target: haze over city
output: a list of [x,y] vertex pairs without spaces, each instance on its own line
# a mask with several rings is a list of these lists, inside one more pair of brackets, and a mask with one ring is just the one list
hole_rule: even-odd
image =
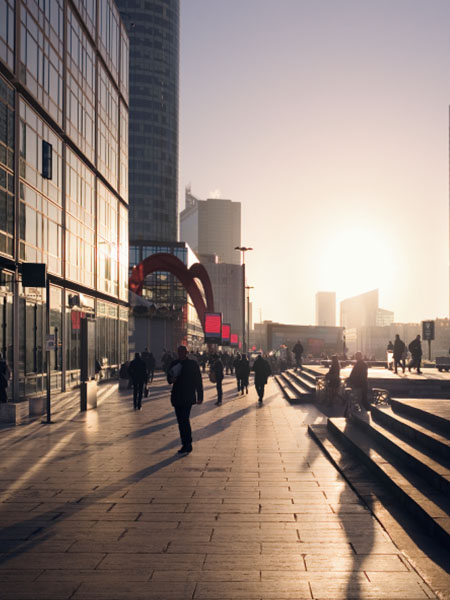
[[336,291],[338,300],[379,287],[381,307],[394,311],[396,321],[410,322],[448,316],[448,168],[450,81],[450,5],[447,1],[389,0],[372,1],[348,0],[285,0],[275,3],[264,0],[191,0],[182,2],[181,23],[180,154],[180,211],[184,206],[184,187],[189,184],[198,198],[221,197],[242,203],[242,244],[255,248],[246,259],[255,317],[293,323],[314,323],[314,294],[320,290]]

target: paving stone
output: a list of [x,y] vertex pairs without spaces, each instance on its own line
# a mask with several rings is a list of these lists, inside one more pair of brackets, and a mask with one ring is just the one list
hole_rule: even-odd
[[[0,581],[0,598],[93,600],[150,599],[293,599],[318,597],[339,598],[350,592],[362,598],[433,597],[432,593],[360,500],[307,434],[307,422],[325,420],[312,405],[290,407],[281,397],[272,381],[267,385],[267,401],[261,409],[256,406],[255,390],[234,402],[234,378],[225,377],[225,401],[219,413],[214,406],[214,386],[207,386],[204,405],[192,409],[194,452],[181,459],[175,454],[179,446],[178,431],[164,383],[139,415],[132,410],[130,395],[111,393],[95,412],[56,424],[52,430],[31,424],[21,429],[2,429],[0,452],[6,457],[0,468]],[[86,429],[89,416],[95,415],[95,424]],[[32,434],[33,440],[22,439],[24,431]],[[371,483],[367,481],[367,493],[371,494]]]

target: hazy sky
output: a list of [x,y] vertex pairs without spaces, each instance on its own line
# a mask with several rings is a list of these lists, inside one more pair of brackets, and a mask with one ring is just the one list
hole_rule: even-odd
[[336,291],[338,300],[379,287],[381,307],[395,311],[395,320],[408,322],[448,316],[449,236],[449,201],[450,0],[193,0],[181,0],[180,188],[180,210],[184,208],[184,186],[191,183],[193,194],[202,199],[216,195],[242,203],[242,243],[255,249],[246,255],[255,317],[290,323],[314,323],[316,291]]

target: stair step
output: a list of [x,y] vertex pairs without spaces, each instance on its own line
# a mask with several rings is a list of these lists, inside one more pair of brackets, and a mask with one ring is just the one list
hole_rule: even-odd
[[448,435],[450,431],[450,400],[444,399],[404,399],[391,398],[391,405],[393,410],[404,415],[411,416],[422,422],[428,423],[437,428]]
[[406,418],[396,413],[389,407],[381,407],[373,406],[371,412],[373,419],[391,429],[400,433],[429,451],[441,457],[450,462],[450,439],[436,431],[431,430],[429,427],[425,427],[420,423],[414,417]]
[[395,432],[392,432],[383,425],[378,423],[369,417],[368,420],[357,419],[358,425],[367,432],[380,443],[387,447],[390,451],[400,458],[408,467],[412,469],[438,491],[450,495],[450,464],[444,458],[438,457],[432,457],[407,441],[401,436]]
[[290,370],[285,372],[282,374],[290,379],[290,380],[306,389],[311,393],[315,393],[316,386],[315,379],[313,383],[309,378],[304,377],[302,373]]
[[290,403],[298,403],[302,401],[298,399],[298,395],[293,393],[290,389],[286,382],[282,379],[280,375],[275,375],[275,379],[281,389],[284,396]]
[[291,378],[284,371],[280,376],[284,384],[289,388],[290,392],[294,394],[298,400],[310,402],[312,398],[312,394],[311,390],[304,386],[299,382],[295,381]]
[[398,459],[397,455],[393,453],[375,439],[367,435],[367,430],[358,424],[349,422],[346,418],[333,418],[328,420],[328,426],[334,435],[338,435],[362,461],[380,476],[385,484],[394,491],[397,497],[405,507],[409,511],[419,520],[430,534],[438,538],[446,547],[450,549],[450,501],[447,494],[439,492],[425,480],[417,475],[417,471],[406,466]]
[[302,369],[298,371],[293,370],[295,369],[290,369],[288,372],[295,376],[299,377],[306,381],[315,388],[317,374],[313,372],[313,371],[306,367],[302,367]]

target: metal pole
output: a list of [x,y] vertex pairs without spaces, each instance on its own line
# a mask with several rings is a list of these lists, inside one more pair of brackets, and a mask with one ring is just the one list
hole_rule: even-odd
[[245,330],[246,326],[245,315],[245,251],[242,252],[243,257],[242,272],[243,277],[242,286],[242,327],[243,345],[242,350],[245,355],[246,351],[246,345]]
[[50,376],[51,378],[50,359],[50,353],[48,342],[50,331],[50,288],[49,279],[47,275],[46,286],[46,353],[46,369],[47,377],[46,402],[46,424],[51,424],[51,383]]
[[250,291],[248,291],[247,302],[247,343],[250,348]]
[[431,360],[431,340],[428,340],[428,344],[429,356],[429,360]]

